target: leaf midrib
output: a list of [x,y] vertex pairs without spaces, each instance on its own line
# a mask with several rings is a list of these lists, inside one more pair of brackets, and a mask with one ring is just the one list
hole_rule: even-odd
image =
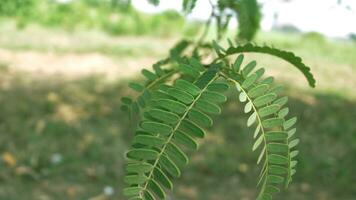
[[195,104],[200,98],[203,93],[208,87],[217,77],[217,75],[215,75],[215,77],[211,79],[196,97],[189,107],[187,108],[185,112],[182,116],[181,118],[173,129],[170,135],[167,140],[167,141],[163,146],[160,152],[159,153],[157,158],[154,163],[151,171],[144,186],[141,191],[141,197],[143,196],[142,192],[146,190],[149,182],[152,179],[153,173],[156,168],[161,157],[165,151],[165,150],[167,146],[171,141],[174,135],[174,134],[178,129],[183,120],[186,118],[189,112],[194,106]]
[[[249,102],[251,102],[252,106],[252,108],[256,114],[258,121],[261,127],[261,133],[263,136],[263,141],[266,148],[264,150],[265,158],[267,162],[266,163],[266,168],[265,172],[263,172],[262,176],[265,176],[266,172],[267,173],[269,165],[268,160],[267,145],[267,141],[266,139],[264,127],[263,127],[261,118],[256,107],[255,106],[252,100],[249,96],[245,89],[241,86],[240,88],[245,94]],[[264,188],[267,178],[266,178],[263,185],[264,185],[262,188]],[[263,166],[262,169],[263,171]]]
[[[235,83],[235,85],[239,87],[240,88],[242,92],[244,92],[249,102],[251,102],[252,106],[252,108],[256,114],[258,121],[261,127],[261,131],[263,135],[263,140],[265,147],[267,147],[267,141],[266,139],[264,127],[263,127],[261,118],[252,100],[249,96],[245,89],[240,86],[240,82],[239,84],[236,80],[230,78],[226,75],[222,73],[221,73],[224,77],[231,81]],[[268,165],[269,165],[268,161],[268,157],[267,148],[265,148],[264,152],[266,161],[266,169],[261,176],[265,176],[268,170]],[[264,189],[266,183],[267,177],[264,181],[262,188]],[[261,194],[263,194],[263,190],[262,189]],[[262,170],[264,169],[262,166]]]

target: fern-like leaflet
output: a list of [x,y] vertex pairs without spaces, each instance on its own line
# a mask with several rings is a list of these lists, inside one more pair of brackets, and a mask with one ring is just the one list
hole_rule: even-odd
[[[235,78],[224,75],[229,80],[235,84],[239,94],[239,100],[243,103],[245,103],[244,112],[250,114],[246,124],[249,127],[257,123],[253,136],[255,140],[252,150],[256,150],[261,149],[256,163],[259,164],[263,161],[259,180],[257,185],[261,188],[257,199],[265,200],[272,199],[273,194],[280,191],[279,185],[290,182],[291,176],[293,173],[292,169],[295,161],[291,161],[290,148],[293,148],[299,140],[297,139],[290,144],[288,138],[288,129],[292,127],[296,122],[296,118],[286,120],[284,119],[290,109],[282,107],[287,103],[287,97],[278,98],[277,94],[282,88],[278,86],[272,87],[273,79],[272,77],[261,79],[265,71],[262,67],[254,72],[256,65],[255,61],[248,63],[244,68],[240,69],[243,59],[243,55],[239,55],[236,60],[230,72],[230,76]],[[291,133],[296,130],[294,129]]]
[[[223,92],[230,88],[226,81],[231,83],[238,90],[240,102],[244,103],[244,112],[249,115],[247,122],[248,127],[255,125],[253,151],[259,150],[259,155],[257,159],[257,164],[262,166],[257,185],[260,189],[257,200],[272,200],[272,195],[280,191],[283,187],[287,187],[295,173],[296,159],[299,151],[295,149],[300,139],[294,139],[296,118],[287,118],[290,109],[286,106],[288,97],[278,97],[283,87],[273,85],[274,77],[264,77],[265,68],[256,69],[257,61],[250,62],[243,67],[244,55],[240,54],[231,65],[228,57],[242,51],[253,52],[257,51],[281,57],[301,69],[309,81],[310,85],[314,84],[314,80],[308,68],[295,56],[288,53],[264,48],[247,46],[239,47],[234,47],[232,42],[227,50],[213,42],[211,46],[219,57],[211,63],[206,65],[201,64],[199,53],[195,52],[191,58],[181,55],[172,57],[172,50],[170,58],[176,63],[170,70],[152,73],[147,71],[143,73],[149,81],[143,87],[149,94],[149,98],[145,99],[145,105],[141,107],[142,117],[135,135],[131,149],[127,153],[128,163],[126,167],[127,174],[124,181],[130,185],[124,189],[124,194],[132,200],[147,200],[166,199],[165,189],[173,189],[171,178],[180,176],[182,168],[187,164],[189,159],[182,149],[183,146],[196,150],[198,145],[196,140],[204,138],[205,134],[204,128],[212,126],[213,122],[211,115],[218,115],[221,111],[219,105],[227,100]],[[174,73],[178,75],[176,80],[167,81],[166,77],[171,77],[169,73]],[[155,87],[148,86],[154,83]]]
[[122,103],[121,109],[128,112],[131,119],[133,115],[140,113],[140,109],[144,109],[151,96],[150,90],[156,87],[160,84],[163,83],[177,73],[178,73],[178,70],[173,68],[163,69],[162,66],[171,63],[177,62],[182,59],[182,54],[187,47],[192,43],[186,40],[181,40],[183,41],[178,42],[175,46],[170,49],[170,53],[169,57],[161,60],[152,65],[154,72],[144,69],[141,72],[143,76],[144,76],[146,80],[144,84],[136,83],[138,82],[133,82],[129,83],[129,87],[139,94],[134,98],[126,96],[121,99]]
[[[172,184],[169,176],[179,177],[181,173],[181,168],[188,163],[188,159],[178,144],[195,148],[197,147],[196,138],[203,138],[205,134],[202,127],[207,127],[212,125],[212,120],[209,115],[213,115],[220,114],[220,107],[216,104],[226,100],[224,95],[214,90],[214,83],[218,76],[218,69],[219,65],[215,65],[204,73],[193,83],[183,79],[178,79],[173,86],[164,85],[152,95],[152,99],[150,107],[144,114],[145,119],[140,123],[140,127],[136,134],[132,148],[126,155],[132,161],[127,165],[126,169],[129,174],[125,177],[125,181],[132,186],[124,190],[124,194],[135,199],[155,199],[154,195],[164,200],[165,196],[164,187],[172,190]],[[210,101],[212,96],[220,96],[216,101]]]
[[268,54],[282,59],[288,62],[299,69],[304,75],[306,78],[308,82],[311,87],[315,87],[315,82],[316,82],[313,75],[310,71],[310,67],[309,67],[303,63],[301,58],[297,56],[293,53],[288,51],[281,50],[273,47],[265,46],[260,46],[249,43],[248,43],[244,45],[240,45],[235,47],[231,45],[226,51],[226,54],[222,55],[221,55],[219,59],[232,55],[240,53],[252,52],[253,53],[259,53]]

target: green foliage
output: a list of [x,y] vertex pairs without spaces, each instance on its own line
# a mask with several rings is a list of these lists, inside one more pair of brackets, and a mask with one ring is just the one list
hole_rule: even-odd
[[[141,13],[133,8],[128,0],[96,1],[98,0],[78,0],[62,3],[55,1],[28,0],[18,1],[11,1],[5,0],[0,2],[0,17],[13,17],[21,28],[31,23],[36,23],[48,27],[60,27],[69,30],[92,28],[99,29],[113,35],[123,35],[127,34],[136,35],[153,35],[168,36],[186,32],[186,27],[191,32],[195,32],[198,26],[189,25],[185,26],[184,19],[178,12],[171,10],[165,11],[161,13],[153,15]],[[168,25],[171,28],[167,29]]]
[[[315,86],[315,81],[308,67],[296,56],[292,53],[269,47],[264,47],[248,44],[235,47],[233,42],[229,41],[230,46],[226,50],[215,41],[206,44],[183,41],[170,50],[168,57],[154,64],[152,71],[145,69],[141,71],[146,81],[142,83],[133,82],[128,85],[138,94],[134,98],[122,97],[122,109],[128,111],[130,116],[138,121],[133,143],[126,155],[128,162],[124,180],[129,186],[122,192],[131,199],[142,200],[167,199],[166,191],[173,188],[172,179],[181,176],[183,168],[188,164],[189,160],[187,153],[187,149],[198,150],[198,140],[204,138],[207,134],[205,129],[213,125],[213,118],[221,113],[220,104],[226,102],[227,98],[223,93],[229,89],[228,82],[238,93],[238,98],[244,105],[244,111],[247,115],[247,127],[254,127],[252,151],[258,151],[257,163],[261,169],[257,184],[260,191],[256,199],[272,199],[272,195],[289,185],[296,170],[296,156],[300,153],[296,148],[300,141],[295,136],[296,131],[294,127],[297,121],[296,117],[288,118],[289,108],[285,106],[288,101],[288,97],[279,97],[280,87],[273,84],[274,77],[264,77],[265,69],[259,68],[256,61],[252,61],[244,65],[244,57],[241,53],[254,52],[268,54],[281,58],[294,65],[305,75],[311,86]],[[257,11],[258,6],[256,1],[243,1],[219,1],[218,7],[219,12],[212,15],[217,21],[218,41],[222,36],[232,15],[225,13],[226,8],[233,9],[241,20],[239,38],[245,40],[251,40],[258,27],[259,15]],[[85,10],[75,10],[68,4],[54,4],[51,10],[60,15],[43,16],[43,23],[56,24],[64,23],[72,27],[73,19],[80,19],[88,14]],[[126,18],[135,21],[139,26],[131,30],[129,25],[114,26],[118,22],[114,20],[104,24],[112,33],[119,34],[130,31],[141,34],[147,27],[140,23],[141,15],[131,14],[132,18]],[[183,1],[183,8],[188,13],[193,11],[196,1]],[[163,14],[169,19],[178,21],[182,18],[175,13],[167,12]],[[159,18],[153,18],[151,26],[165,26]],[[100,5],[97,1],[84,1],[75,5],[81,5],[85,2],[90,6],[96,6]],[[208,62],[213,50],[218,57],[211,62]],[[104,13],[109,9],[107,5],[100,8]],[[231,55],[239,54],[236,59],[232,60]],[[150,2],[155,5],[159,4],[159,0]],[[129,9],[125,12],[134,12]],[[94,25],[88,22],[88,26]],[[117,16],[122,20],[122,16]]]
[[9,16],[15,15],[20,15],[29,14],[32,8],[33,9],[35,7],[38,1],[39,0],[2,0],[0,3],[0,15]]
[[291,52],[285,51],[275,48],[267,46],[259,46],[249,43],[244,45],[233,47],[228,48],[225,55],[221,56],[224,57],[238,53],[247,52],[260,53],[272,55],[282,59],[288,62],[298,68],[304,75],[308,81],[311,87],[315,87],[315,80],[311,72],[310,71],[310,67],[307,66],[303,63],[301,58],[295,55]]
[[[37,23],[46,26],[60,26],[70,30],[81,28],[96,28],[101,29],[110,34],[117,35],[129,34],[134,35],[150,34],[155,35],[169,36],[177,33],[186,33],[188,36],[195,35],[201,25],[200,23],[191,23],[185,26],[183,17],[175,11],[166,11],[162,13],[154,15],[150,15],[141,13],[132,8],[130,0],[114,0],[108,1],[86,0],[78,0],[66,2],[31,0],[3,0],[0,4],[0,17],[11,17],[16,19],[19,27],[23,27],[30,23]],[[244,41],[248,41],[252,40],[258,30],[261,16],[259,6],[256,0],[239,0],[235,1],[227,0],[219,0],[216,5],[212,5],[212,14],[207,25],[211,26],[210,23],[214,19],[219,40],[227,30],[229,22],[234,17],[238,20],[239,24],[236,40]],[[189,14],[196,7],[197,0],[184,0],[182,5],[184,13]],[[147,0],[154,5],[158,5],[160,0]]]
[[[131,142],[132,135],[127,118],[127,113],[118,110],[122,94],[132,95],[121,78],[109,83],[102,76],[86,77],[67,80],[59,77],[45,77],[30,82],[31,74],[15,73],[0,67],[7,87],[1,90],[1,104],[5,105],[2,110],[1,145],[4,151],[9,151],[16,159],[19,167],[9,167],[2,159],[1,172],[3,178],[0,199],[40,199],[43,195],[55,199],[88,199],[98,195],[106,184],[114,187],[114,195],[108,198],[126,200],[121,191],[123,187],[123,156]],[[298,117],[296,136],[300,138],[297,172],[288,190],[276,195],[273,199],[319,199],[321,194],[330,199],[350,200],[354,198],[355,184],[352,170],[356,163],[356,157],[352,156],[345,160],[345,155],[356,155],[356,127],[351,119],[356,119],[356,105],[354,89],[355,81],[350,73],[354,66],[348,55],[355,55],[355,48],[346,50],[353,43],[335,42],[328,41],[328,48],[321,52],[320,46],[308,46],[300,45],[300,38],[295,35],[282,36],[275,33],[264,33],[262,40],[279,47],[286,48],[302,56],[304,62],[310,64],[313,73],[318,73],[318,87],[314,90],[308,90],[302,76],[297,79],[298,72],[284,63],[270,57],[259,58],[260,54],[244,54],[246,59],[244,66],[253,58],[258,61],[258,66],[266,68],[266,75],[276,72],[275,82],[285,87],[283,94],[289,96],[288,104],[292,115]],[[251,154],[253,130],[246,129],[247,117],[244,117],[242,106],[237,104],[234,89],[226,93],[229,100],[222,107],[222,114],[214,119],[214,126],[208,129],[206,139],[199,141],[199,151],[192,153],[185,150],[190,160],[189,164],[182,172],[182,178],[173,181],[175,190],[167,192],[167,198],[174,199],[209,200],[213,198],[226,199],[236,199],[253,198],[258,171],[255,166],[257,151]],[[144,48],[138,40],[133,43],[125,43],[125,39],[109,45],[125,47],[134,52],[129,56],[118,53],[120,60],[118,64],[125,63],[125,59],[134,59],[144,56],[158,56],[167,53],[166,42],[150,38],[144,38],[144,44],[150,44],[150,49]],[[51,29],[44,33],[33,32],[29,29],[22,31],[3,29],[0,35],[3,40],[15,41],[20,38],[26,38],[26,34],[36,34],[37,38],[44,38],[42,45],[52,46],[56,54],[58,46],[48,43],[52,36],[61,36],[67,38],[91,38],[94,44],[89,45],[105,45],[102,39],[96,40],[97,35],[60,34]],[[72,124],[54,116],[63,104],[70,106],[71,112],[80,114],[80,118]],[[39,44],[28,41],[17,41],[14,45],[27,45],[25,50],[44,51],[37,48]],[[51,156],[59,152],[64,160],[58,165],[50,163]],[[75,42],[70,46],[62,47],[61,52],[72,53],[79,43]],[[80,189],[75,197],[66,196],[66,187]],[[25,174],[16,173],[23,165],[33,170]],[[45,190],[39,190],[38,184],[44,179],[48,186]],[[80,46],[82,53],[98,50]],[[60,101],[52,102],[48,97],[54,93]],[[323,63],[322,69],[316,70],[312,63]],[[15,52],[19,50],[4,45],[2,40],[2,47]],[[5,57],[2,66],[9,65]],[[158,44],[163,47],[158,50],[154,44]],[[43,120],[45,125],[42,130],[40,126]],[[279,74],[289,79],[280,79]],[[83,141],[87,142],[83,148]]]
[[251,41],[257,32],[260,26],[261,16],[260,9],[257,0],[239,0],[235,1],[227,0],[219,0],[218,3],[220,9],[223,14],[225,9],[230,9],[234,11],[239,24],[238,31],[238,39],[240,40],[247,41]]
[[[216,6],[211,3],[212,7],[212,13],[210,18],[207,23],[208,27],[210,24],[213,18],[216,22],[216,27],[219,40],[222,35],[227,31],[228,25],[230,21],[233,16],[230,11],[232,11],[238,22],[238,32],[236,40],[243,41],[251,41],[256,34],[260,26],[261,17],[260,8],[258,4],[257,0],[218,0]],[[183,0],[182,8],[185,13],[189,14],[194,8],[198,0]],[[154,5],[158,5],[160,1],[158,0],[147,0]]]
[[[205,129],[213,125],[213,117],[221,114],[220,104],[228,101],[224,93],[228,90],[230,84],[238,93],[238,99],[244,104],[244,112],[248,115],[247,127],[254,127],[253,136],[255,141],[252,147],[252,151],[259,151],[257,162],[261,169],[257,184],[260,190],[257,200],[271,199],[273,195],[289,185],[295,172],[297,161],[298,150],[295,149],[299,142],[294,136],[296,131],[294,127],[297,121],[295,117],[287,117],[289,110],[286,106],[288,97],[278,97],[283,87],[273,84],[274,78],[264,76],[265,68],[258,68],[257,61],[252,61],[244,65],[244,57],[242,52],[256,52],[268,54],[284,59],[299,68],[307,78],[311,86],[314,86],[315,81],[310,73],[310,69],[301,62],[300,58],[291,53],[268,47],[260,47],[249,44],[235,47],[232,42],[227,50],[214,41],[208,48],[219,56],[209,64],[203,64],[204,57],[199,53],[207,48],[183,40],[171,50],[169,57],[153,65],[154,71],[142,70],[143,74],[147,81],[144,85],[132,82],[129,86],[139,93],[137,98],[123,98],[123,109],[131,111],[135,108],[139,123],[131,147],[125,156],[128,158],[127,173],[124,181],[130,186],[124,190],[124,194],[132,199],[165,199],[167,195],[165,191],[173,188],[172,179],[180,177],[183,169],[189,159],[184,149],[198,149],[198,139],[203,139],[206,134]],[[190,45],[195,47],[192,56],[188,56],[191,52],[187,50]],[[231,60],[230,55],[239,54],[235,60]]]
[[[286,116],[285,111],[288,107],[282,108],[286,102],[285,100],[281,101],[282,98],[277,99],[277,95],[273,89],[271,81],[265,81],[266,79],[258,80],[262,76],[258,74],[258,70],[252,74],[252,69],[256,66],[255,62],[251,62],[241,69],[243,78],[229,79],[236,84],[236,88],[240,93],[240,101],[246,103],[244,111],[250,116],[247,122],[247,126],[249,127],[255,124],[256,125],[254,133],[255,142],[252,149],[254,151],[259,149],[260,152],[257,160],[257,164],[263,163],[261,169],[258,184],[260,187],[260,193],[256,199],[271,199],[273,194],[280,191],[280,184],[288,185],[292,178],[292,176],[295,172],[294,165],[296,161],[292,160],[296,155],[291,156],[290,151],[296,146],[298,139],[291,142],[288,138],[288,132],[294,125],[297,119],[292,117],[289,121],[284,118]],[[237,77],[242,76],[236,70],[232,70],[232,77]],[[237,62],[241,62],[241,57],[237,57]]]
[[187,12],[185,13],[190,13],[194,8],[196,4],[197,0],[183,0],[183,11]]
[[235,12],[237,13],[238,17],[237,17],[239,25],[239,29],[238,38],[240,39],[249,41],[253,39],[257,32],[260,27],[261,15],[259,6],[257,2],[257,0],[241,0],[239,4],[235,7]]
[[[176,74],[177,74],[178,70],[176,69],[163,69],[162,66],[169,64],[179,59],[184,51],[188,46],[191,42],[184,40],[182,40],[175,45],[170,51],[170,56],[167,58],[157,62],[153,66],[154,72],[149,71],[145,69],[141,71],[143,75],[146,79],[144,86],[138,83],[130,83],[129,87],[140,94],[134,99],[127,97],[123,97],[122,100],[123,104],[121,108],[128,111],[131,118],[140,112],[140,109],[144,109],[148,103],[150,99],[152,94],[151,90],[159,87],[159,85],[166,81]],[[172,104],[169,100],[162,99],[158,102],[164,106],[169,106],[164,109],[171,109],[175,110],[180,111],[184,110],[184,105],[177,102]],[[160,95],[164,96],[166,94],[154,91],[155,95]],[[183,83],[181,83],[177,86],[182,88],[181,84]]]
[[[131,186],[125,190],[125,194],[132,198],[143,199],[155,199],[154,195],[162,199],[167,195],[162,188],[172,189],[171,177],[179,177],[181,174],[181,170],[188,162],[188,158],[182,149],[182,146],[190,147],[196,150],[197,144],[196,139],[204,137],[205,133],[203,127],[211,126],[212,120],[209,114],[218,114],[220,110],[219,106],[215,103],[209,102],[211,97],[211,93],[218,94],[220,98],[217,102],[225,101],[226,97],[223,94],[209,90],[209,86],[217,80],[218,76],[218,69],[214,67],[202,72],[198,73],[193,83],[183,79],[176,80],[174,86],[162,85],[158,90],[158,95],[152,94],[152,101],[146,111],[139,128],[137,130],[133,146],[126,155],[130,160],[128,167],[130,172],[132,167],[142,165],[150,167],[141,170],[140,167],[134,173],[128,173],[124,180]],[[167,110],[167,105],[162,105],[156,101],[166,101],[179,102],[180,105],[184,106],[185,109],[177,112],[173,103],[171,108]],[[193,76],[189,72],[189,76]]]

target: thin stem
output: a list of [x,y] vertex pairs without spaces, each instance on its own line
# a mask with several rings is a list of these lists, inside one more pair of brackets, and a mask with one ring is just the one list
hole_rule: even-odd
[[150,89],[151,88],[161,81],[175,74],[178,70],[173,70],[169,72],[158,78],[149,84],[147,85],[146,89]]
[[[173,75],[179,71],[175,69],[167,73],[160,77],[159,77],[147,85],[143,91],[139,93],[140,94],[136,97],[135,102],[137,101],[138,97],[141,97],[139,96],[143,95],[144,91],[150,89],[155,86],[159,83],[167,78],[171,77]],[[130,120],[131,118],[129,126],[133,126],[132,127],[136,124],[132,121],[134,121],[134,118],[131,111],[130,110],[129,116]]]

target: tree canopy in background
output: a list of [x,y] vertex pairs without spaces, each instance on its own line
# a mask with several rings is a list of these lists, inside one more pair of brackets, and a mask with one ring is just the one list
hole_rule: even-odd
[[[261,16],[260,8],[258,4],[257,0],[218,0],[216,5],[210,1],[209,1],[212,7],[212,11],[210,19],[209,18],[208,22],[210,26],[210,20],[215,19],[218,33],[218,38],[220,38],[223,32],[227,30],[230,21],[234,16],[238,22],[238,29],[237,40],[251,41],[257,32],[260,26]],[[197,0],[183,0],[183,11],[188,14],[192,12],[196,4]],[[154,5],[158,5],[160,0],[147,0]]]
[[[0,18],[9,18],[15,21],[18,27],[22,28],[32,23],[41,25],[47,27],[61,27],[70,31],[79,28],[99,29],[113,35],[139,35],[148,34],[159,36],[169,36],[175,34],[183,34],[193,32],[196,28],[188,25],[186,29],[182,29],[185,25],[183,16],[177,12],[172,10],[168,10],[154,15],[142,13],[133,8],[129,0],[112,0],[108,1],[94,0],[74,0],[66,2],[47,0],[5,0],[0,2]],[[168,25],[171,29],[167,29]]]
[[[177,30],[182,29],[184,22],[183,16],[177,12],[171,10],[152,16],[139,12],[132,7],[131,0],[112,0],[108,1],[94,0],[74,0],[63,3],[64,2],[49,0],[2,0],[0,3],[0,17],[10,17],[15,18],[19,27],[23,27],[32,22],[38,23],[47,26],[61,26],[69,29],[73,29],[79,26],[102,29],[111,34],[119,35],[124,34],[140,35],[148,32],[155,34],[167,31],[168,26],[172,29],[177,28]],[[211,1],[212,11],[207,23],[210,26],[214,22],[216,26],[216,30],[219,40],[227,30],[230,21],[235,18],[238,22],[238,31],[236,41],[248,41],[252,40],[259,28],[261,17],[259,5],[256,0],[218,0],[215,4]],[[197,0],[182,0],[183,13],[189,14],[194,10]],[[157,6],[161,2],[158,0],[147,0],[152,4]]]

